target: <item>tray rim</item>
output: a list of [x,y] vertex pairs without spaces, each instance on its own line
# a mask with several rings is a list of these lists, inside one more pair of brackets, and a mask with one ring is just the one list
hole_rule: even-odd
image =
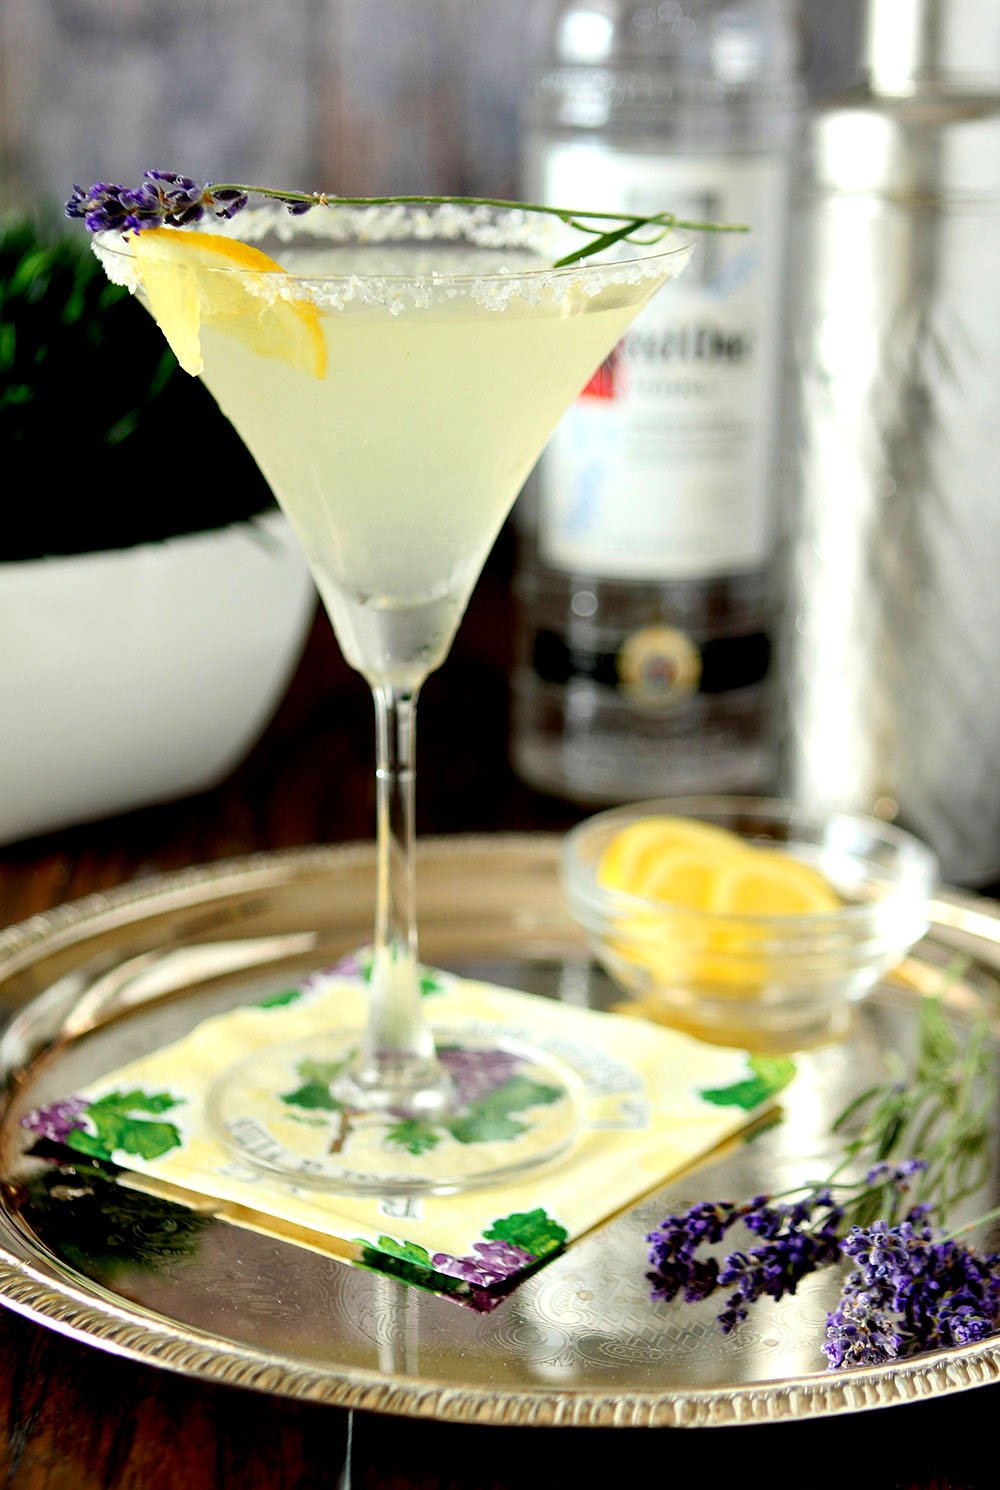
[[[362,1367],[310,1364],[203,1332],[132,1303],[50,1261],[40,1248],[34,1255],[27,1240],[0,1209],[0,1305],[84,1344],[189,1377],[347,1409],[459,1423],[520,1427],[717,1427],[793,1421],[867,1411],[1000,1382],[1000,1335],[974,1345],[939,1350],[908,1361],[847,1371],[712,1388],[613,1391],[584,1387],[482,1387],[397,1375],[391,1378]],[[316,872],[373,860],[370,843],[350,843],[259,852],[137,880],[57,906],[0,931],[0,985],[61,944],[106,930],[119,918],[131,921],[180,901],[184,906],[281,880],[291,871]],[[472,851],[489,855],[516,851],[556,867],[562,835],[535,833],[424,836],[420,856],[459,857]],[[931,901],[931,927],[952,930],[990,946],[1000,968],[1000,905],[974,894],[944,888]]]

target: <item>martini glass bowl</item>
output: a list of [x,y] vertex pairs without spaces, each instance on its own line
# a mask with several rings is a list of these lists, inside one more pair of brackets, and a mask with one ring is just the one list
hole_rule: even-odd
[[[340,1191],[445,1192],[491,1183],[552,1160],[572,1145],[578,1129],[577,1082],[562,1060],[486,1028],[433,1031],[424,1015],[417,951],[414,881],[415,724],[418,692],[426,676],[443,661],[493,540],[556,422],[655,291],[683,267],[691,246],[673,235],[654,244],[619,241],[593,257],[558,268],[557,261],[580,246],[580,235],[557,219],[518,208],[449,202],[436,205],[320,205],[299,217],[274,202],[242,213],[208,244],[204,235],[166,228],[149,239],[98,238],[97,249],[111,277],[138,291],[166,330],[166,311],[183,305],[189,334],[184,350],[256,459],[298,535],[344,655],[372,686],[376,720],[376,898],[366,1026],[334,1030],[305,1049],[267,1049],[219,1076],[210,1105],[218,1130],[250,1162],[293,1179]],[[279,1093],[306,1062],[339,1108],[352,1114],[352,1143],[308,1160],[289,1143],[262,1142],[250,1118],[266,1092]],[[505,1138],[478,1143],[461,1119],[467,1092],[500,1073],[535,1098],[530,1122],[511,1122]],[[174,233],[169,263],[148,267],[164,233]],[[254,267],[253,252],[267,253],[271,268]]]

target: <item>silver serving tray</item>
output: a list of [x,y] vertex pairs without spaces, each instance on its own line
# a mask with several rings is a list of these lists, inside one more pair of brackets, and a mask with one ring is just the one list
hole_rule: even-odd
[[[283,987],[369,939],[374,858],[367,847],[350,847],[261,856],[141,882],[41,915],[0,934],[0,1068],[6,1091],[0,1127],[0,1303],[79,1340],[196,1377],[364,1410],[495,1425],[712,1426],[853,1412],[994,1382],[1000,1377],[1000,1339],[874,1369],[829,1373],[819,1347],[837,1279],[811,1278],[793,1299],[760,1305],[742,1330],[726,1340],[714,1324],[715,1305],[653,1305],[645,1278],[645,1233],[669,1211],[699,1198],[744,1196],[822,1174],[829,1165],[829,1120],[851,1095],[882,1075],[884,1051],[912,1052],[918,997],[938,987],[958,952],[967,962],[945,999],[958,1028],[1000,1008],[1000,918],[993,903],[948,893],[934,900],[931,931],[902,969],[860,1008],[847,1039],[803,1054],[785,1106],[788,1120],[603,1225],[533,1276],[490,1316],[247,1230],[156,1208],[163,1203],[66,1182],[56,1169],[25,1157],[24,1112],[183,1032],[206,1013]],[[556,837],[431,839],[420,853],[421,951],[425,961],[579,1003],[606,1008],[620,996],[590,960],[558,890]]]

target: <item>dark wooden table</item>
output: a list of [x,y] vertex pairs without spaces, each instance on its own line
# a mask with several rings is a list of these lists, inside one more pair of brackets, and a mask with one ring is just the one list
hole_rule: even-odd
[[[753,1428],[686,1431],[493,1429],[370,1417],[205,1384],[114,1357],[3,1310],[0,1314],[0,1490],[348,1490],[418,1487],[422,1490],[497,1490],[667,1483],[679,1474],[702,1486],[877,1486],[889,1490],[995,1490],[1000,1478],[992,1415],[1000,1410],[1000,1387],[852,1417]],[[318,620],[289,693],[263,739],[231,778],[209,794],[0,849],[0,926],[130,879],[265,849],[369,838],[372,831],[372,722],[367,689],[342,663],[325,621]],[[583,814],[570,805],[540,797],[518,782],[506,762],[507,679],[511,656],[510,543],[502,543],[486,571],[448,664],[426,685],[420,726],[420,827],[437,833],[565,829]]]

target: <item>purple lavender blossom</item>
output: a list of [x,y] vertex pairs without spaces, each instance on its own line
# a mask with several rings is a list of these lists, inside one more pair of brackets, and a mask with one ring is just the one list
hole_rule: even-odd
[[701,1244],[719,1243],[740,1214],[731,1203],[702,1202],[681,1215],[670,1215],[646,1238],[650,1245],[649,1259],[654,1268],[647,1276],[652,1285],[652,1298],[669,1302],[681,1294],[689,1303],[708,1296],[714,1291],[718,1276],[718,1264],[714,1258],[699,1260],[694,1256]]
[[65,205],[65,216],[83,219],[91,232],[107,231],[124,231],[134,204],[131,199],[132,195],[126,188],[98,181],[88,191],[75,184],[70,198]]
[[[747,1318],[750,1306],[763,1296],[780,1299],[811,1273],[848,1257],[856,1266],[845,1282],[838,1308],[828,1316],[824,1350],[831,1368],[869,1366],[928,1350],[978,1342],[1000,1329],[1000,1254],[982,1254],[950,1237],[936,1241],[927,1220],[932,1208],[924,1202],[910,1207],[904,1220],[896,1225],[884,1220],[843,1233],[845,1211],[828,1188],[816,1188],[792,1203],[779,1204],[762,1194],[739,1206],[721,1202],[701,1202],[682,1214],[669,1216],[648,1237],[652,1297],[669,1301],[679,1296],[690,1302],[709,1297],[719,1289],[733,1289],[717,1321],[728,1334]],[[895,1191],[897,1199],[907,1193],[913,1176],[927,1167],[920,1159],[874,1165],[864,1180],[864,1193]],[[721,1244],[738,1222],[764,1244],[718,1258],[699,1254],[702,1247]]]
[[175,172],[145,171],[142,183],[135,189],[99,181],[87,190],[75,185],[64,210],[68,217],[83,219],[90,231],[136,232],[165,225],[175,227],[191,226],[201,221],[207,213],[221,219],[229,219],[248,204],[247,194],[234,187],[213,188],[211,182],[201,186],[192,179]]
[[854,1227],[843,1243],[843,1252],[858,1265],[847,1279],[837,1309],[828,1316],[824,1350],[831,1368],[871,1365],[933,1349],[973,1343],[995,1333],[1000,1315],[1000,1254],[982,1254],[950,1237],[935,1243],[930,1227],[923,1223],[923,1206],[895,1228],[880,1220],[866,1228]]
[[317,200],[307,200],[283,198],[284,203],[289,213],[294,216],[299,216],[303,215],[312,209],[317,204]]
[[821,1347],[829,1362],[828,1369],[876,1365],[899,1357],[903,1352],[903,1340],[897,1329],[895,1316],[879,1300],[860,1289],[845,1288],[837,1310],[828,1315],[825,1344]]
[[870,1168],[865,1177],[865,1186],[871,1188],[877,1186],[890,1186],[905,1189],[907,1181],[917,1174],[927,1170],[928,1166],[927,1161],[920,1159],[910,1159],[896,1164],[881,1162]]
[[535,1260],[532,1254],[521,1247],[504,1241],[491,1241],[474,1243],[474,1256],[453,1257],[443,1253],[434,1254],[432,1261],[434,1266],[440,1273],[461,1279],[477,1287],[486,1288],[514,1276]]
[[760,1217],[767,1226],[765,1246],[731,1254],[719,1269],[718,1282],[720,1287],[736,1287],[718,1321],[726,1334],[746,1318],[749,1306],[765,1295],[779,1301],[786,1293],[794,1293],[802,1279],[820,1268],[840,1260],[841,1240],[838,1230],[843,1211],[830,1201],[824,1206],[815,1197],[810,1205],[803,1202],[795,1206],[775,1208],[783,1217],[782,1225],[775,1231],[772,1213],[765,1208],[746,1217],[745,1224],[755,1229],[751,1222]]
[[491,1050],[444,1046],[438,1049],[438,1057],[453,1082],[458,1102],[462,1108],[483,1098],[506,1084],[516,1073],[523,1063],[519,1057],[503,1049]]
[[[654,1299],[672,1300],[681,1294],[687,1303],[705,1299],[720,1288],[735,1288],[718,1320],[725,1334],[730,1332],[747,1317],[748,1307],[763,1295],[778,1299],[794,1291],[804,1276],[840,1258],[839,1226],[844,1213],[824,1188],[791,1205],[775,1205],[763,1194],[738,1207],[728,1203],[701,1202],[682,1215],[669,1216],[648,1238],[653,1269],[647,1274]],[[729,1253],[723,1260],[695,1255],[703,1245],[719,1244],[737,1221],[765,1242],[761,1247]]]
[[21,1118],[20,1126],[52,1142],[63,1143],[70,1132],[86,1128],[85,1118],[88,1104],[82,1097],[69,1097],[37,1109]]
[[215,216],[221,219],[229,220],[248,205],[249,195],[234,188],[213,188],[210,183],[205,190],[210,200]]

